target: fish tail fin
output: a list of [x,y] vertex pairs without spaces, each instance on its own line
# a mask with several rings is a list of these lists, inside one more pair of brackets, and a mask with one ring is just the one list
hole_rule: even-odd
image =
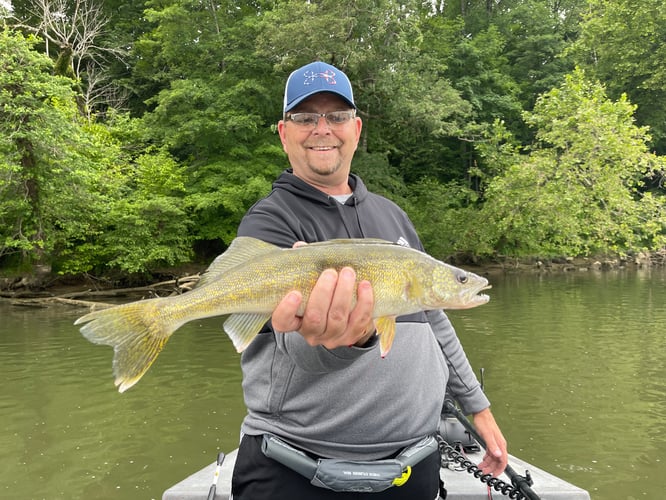
[[130,303],[92,312],[77,319],[75,325],[86,323],[80,330],[84,337],[94,343],[112,346],[114,348],[113,371],[116,386],[121,393],[133,386],[146,372],[163,348],[169,338],[178,326],[165,321],[159,311],[162,300],[158,298]]

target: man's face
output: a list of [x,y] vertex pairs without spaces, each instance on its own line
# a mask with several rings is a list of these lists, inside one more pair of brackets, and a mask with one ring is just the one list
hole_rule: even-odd
[[[355,117],[340,125],[330,126],[324,118],[320,117],[316,126],[310,127],[302,125],[290,120],[279,120],[278,129],[284,150],[287,154],[295,175],[316,186],[322,188],[346,185],[354,152],[357,147],[362,126],[361,118]],[[325,113],[348,110],[352,108],[342,99],[334,94],[324,92],[313,95],[286,114],[301,113]]]

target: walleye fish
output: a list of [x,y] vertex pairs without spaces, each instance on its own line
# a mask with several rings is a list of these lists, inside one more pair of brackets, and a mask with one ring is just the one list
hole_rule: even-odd
[[193,290],[177,296],[141,300],[89,313],[76,320],[75,325],[86,323],[80,330],[89,341],[114,347],[113,370],[118,391],[123,392],[138,382],[156,358],[173,332],[191,320],[230,314],[224,323],[224,328],[238,352],[242,352],[257,335],[283,297],[294,289],[304,294],[301,315],[310,292],[322,271],[329,268],[340,269],[348,265],[356,271],[358,281],[369,280],[373,286],[375,305],[373,316],[380,340],[381,355],[385,356],[391,347],[395,333],[395,316],[435,309],[467,309],[486,303],[490,297],[479,292],[490,287],[486,279],[439,261],[422,252],[382,240],[370,239],[331,240],[289,249],[284,249],[251,237],[239,237],[233,240],[227,251],[215,259]]

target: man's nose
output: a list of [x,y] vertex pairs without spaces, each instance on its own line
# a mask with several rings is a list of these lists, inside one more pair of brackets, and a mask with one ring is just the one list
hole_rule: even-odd
[[323,133],[330,132],[331,129],[329,125],[325,116],[319,116],[316,127],[315,127],[314,131],[319,133]]

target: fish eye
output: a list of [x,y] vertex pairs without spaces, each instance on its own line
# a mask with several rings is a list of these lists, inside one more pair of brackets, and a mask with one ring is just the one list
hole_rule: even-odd
[[468,275],[466,274],[461,274],[458,276],[458,280],[460,284],[466,284],[468,281]]

